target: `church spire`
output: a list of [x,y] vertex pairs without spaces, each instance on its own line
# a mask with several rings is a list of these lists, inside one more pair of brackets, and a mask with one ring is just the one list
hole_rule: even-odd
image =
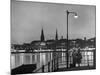
[[56,28],[56,33],[55,40],[58,40],[58,33]]
[[44,41],[45,40],[44,36],[44,32],[42,27],[41,34],[41,41]]

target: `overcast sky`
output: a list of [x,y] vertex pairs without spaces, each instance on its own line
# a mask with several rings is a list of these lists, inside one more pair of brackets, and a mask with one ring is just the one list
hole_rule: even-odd
[[95,37],[95,6],[82,5],[78,5],[62,4],[55,4],[45,3],[27,2],[23,2],[12,0],[11,11],[11,43],[18,44],[30,42],[34,40],[40,40],[41,30],[43,26],[45,38],[46,40],[50,39],[54,39],[55,38],[56,30],[57,28],[58,32],[59,38],[60,39],[62,35],[65,39],[66,37],[67,30],[66,19],[66,10],[77,12],[78,16],[78,17],[76,20],[73,16],[75,15],[71,14],[69,16],[69,38],[71,39],[82,38],[82,40],[85,36],[87,39],[90,38]]

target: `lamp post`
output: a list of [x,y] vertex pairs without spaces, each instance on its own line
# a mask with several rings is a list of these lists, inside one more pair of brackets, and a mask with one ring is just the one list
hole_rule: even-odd
[[68,51],[69,47],[68,49],[69,46],[68,37],[68,15],[70,14],[74,14],[74,18],[78,18],[77,13],[75,12],[69,12],[68,10],[66,11],[67,17],[67,41],[66,54],[66,60],[67,58],[66,65],[68,69],[68,62],[69,60]]

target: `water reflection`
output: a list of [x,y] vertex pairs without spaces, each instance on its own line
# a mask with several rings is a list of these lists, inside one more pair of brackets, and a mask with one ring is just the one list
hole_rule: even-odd
[[[41,67],[41,66],[46,64],[50,61],[56,56],[54,55],[58,55],[56,54],[51,52],[49,53],[23,53],[15,54],[11,54],[11,68],[14,68],[19,66],[23,64],[37,64],[37,68]],[[65,56],[65,53],[58,53],[59,57],[64,56]],[[63,61],[66,59],[64,58],[63,58],[58,61]]]
[[[65,58],[66,54],[65,52],[60,52],[56,53],[58,52],[54,53],[50,52],[51,53],[25,53],[11,54],[11,69],[15,68],[23,64],[36,64],[37,65],[37,69],[41,67],[41,66],[46,64],[54,58],[56,57],[56,55],[60,57],[58,61],[61,63],[59,64],[64,64],[65,63],[65,65],[61,65],[64,66],[66,66],[66,62],[65,62],[66,60],[66,56]],[[83,51],[82,53],[81,51],[82,57],[82,61],[81,66],[93,65],[93,52],[87,52]],[[69,61],[72,62],[72,58],[71,56]],[[60,49],[63,51],[64,51],[64,49]]]

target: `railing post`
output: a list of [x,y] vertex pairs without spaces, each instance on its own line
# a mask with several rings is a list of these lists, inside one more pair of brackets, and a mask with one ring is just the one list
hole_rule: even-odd
[[53,61],[53,67],[54,65],[53,70],[55,73],[55,57]]
[[89,58],[88,51],[86,51],[87,53],[86,52],[87,56],[87,63],[89,67]]
[[[69,56],[70,62],[69,60],[69,64],[72,64],[71,58],[73,57]],[[70,67],[71,67],[71,66],[70,65]]]
[[57,69],[57,57],[55,60],[55,72]]
[[53,71],[53,59],[52,61],[52,73]]
[[50,62],[48,62],[48,72],[50,72]]
[[44,64],[42,67],[42,72],[44,72]]
[[55,65],[54,63],[55,67],[54,71],[58,70],[57,69],[57,56],[54,61]]
[[57,71],[59,66],[58,64],[59,64],[58,60],[58,56],[57,59]]
[[93,65],[95,69],[96,67],[96,50],[93,50]]

